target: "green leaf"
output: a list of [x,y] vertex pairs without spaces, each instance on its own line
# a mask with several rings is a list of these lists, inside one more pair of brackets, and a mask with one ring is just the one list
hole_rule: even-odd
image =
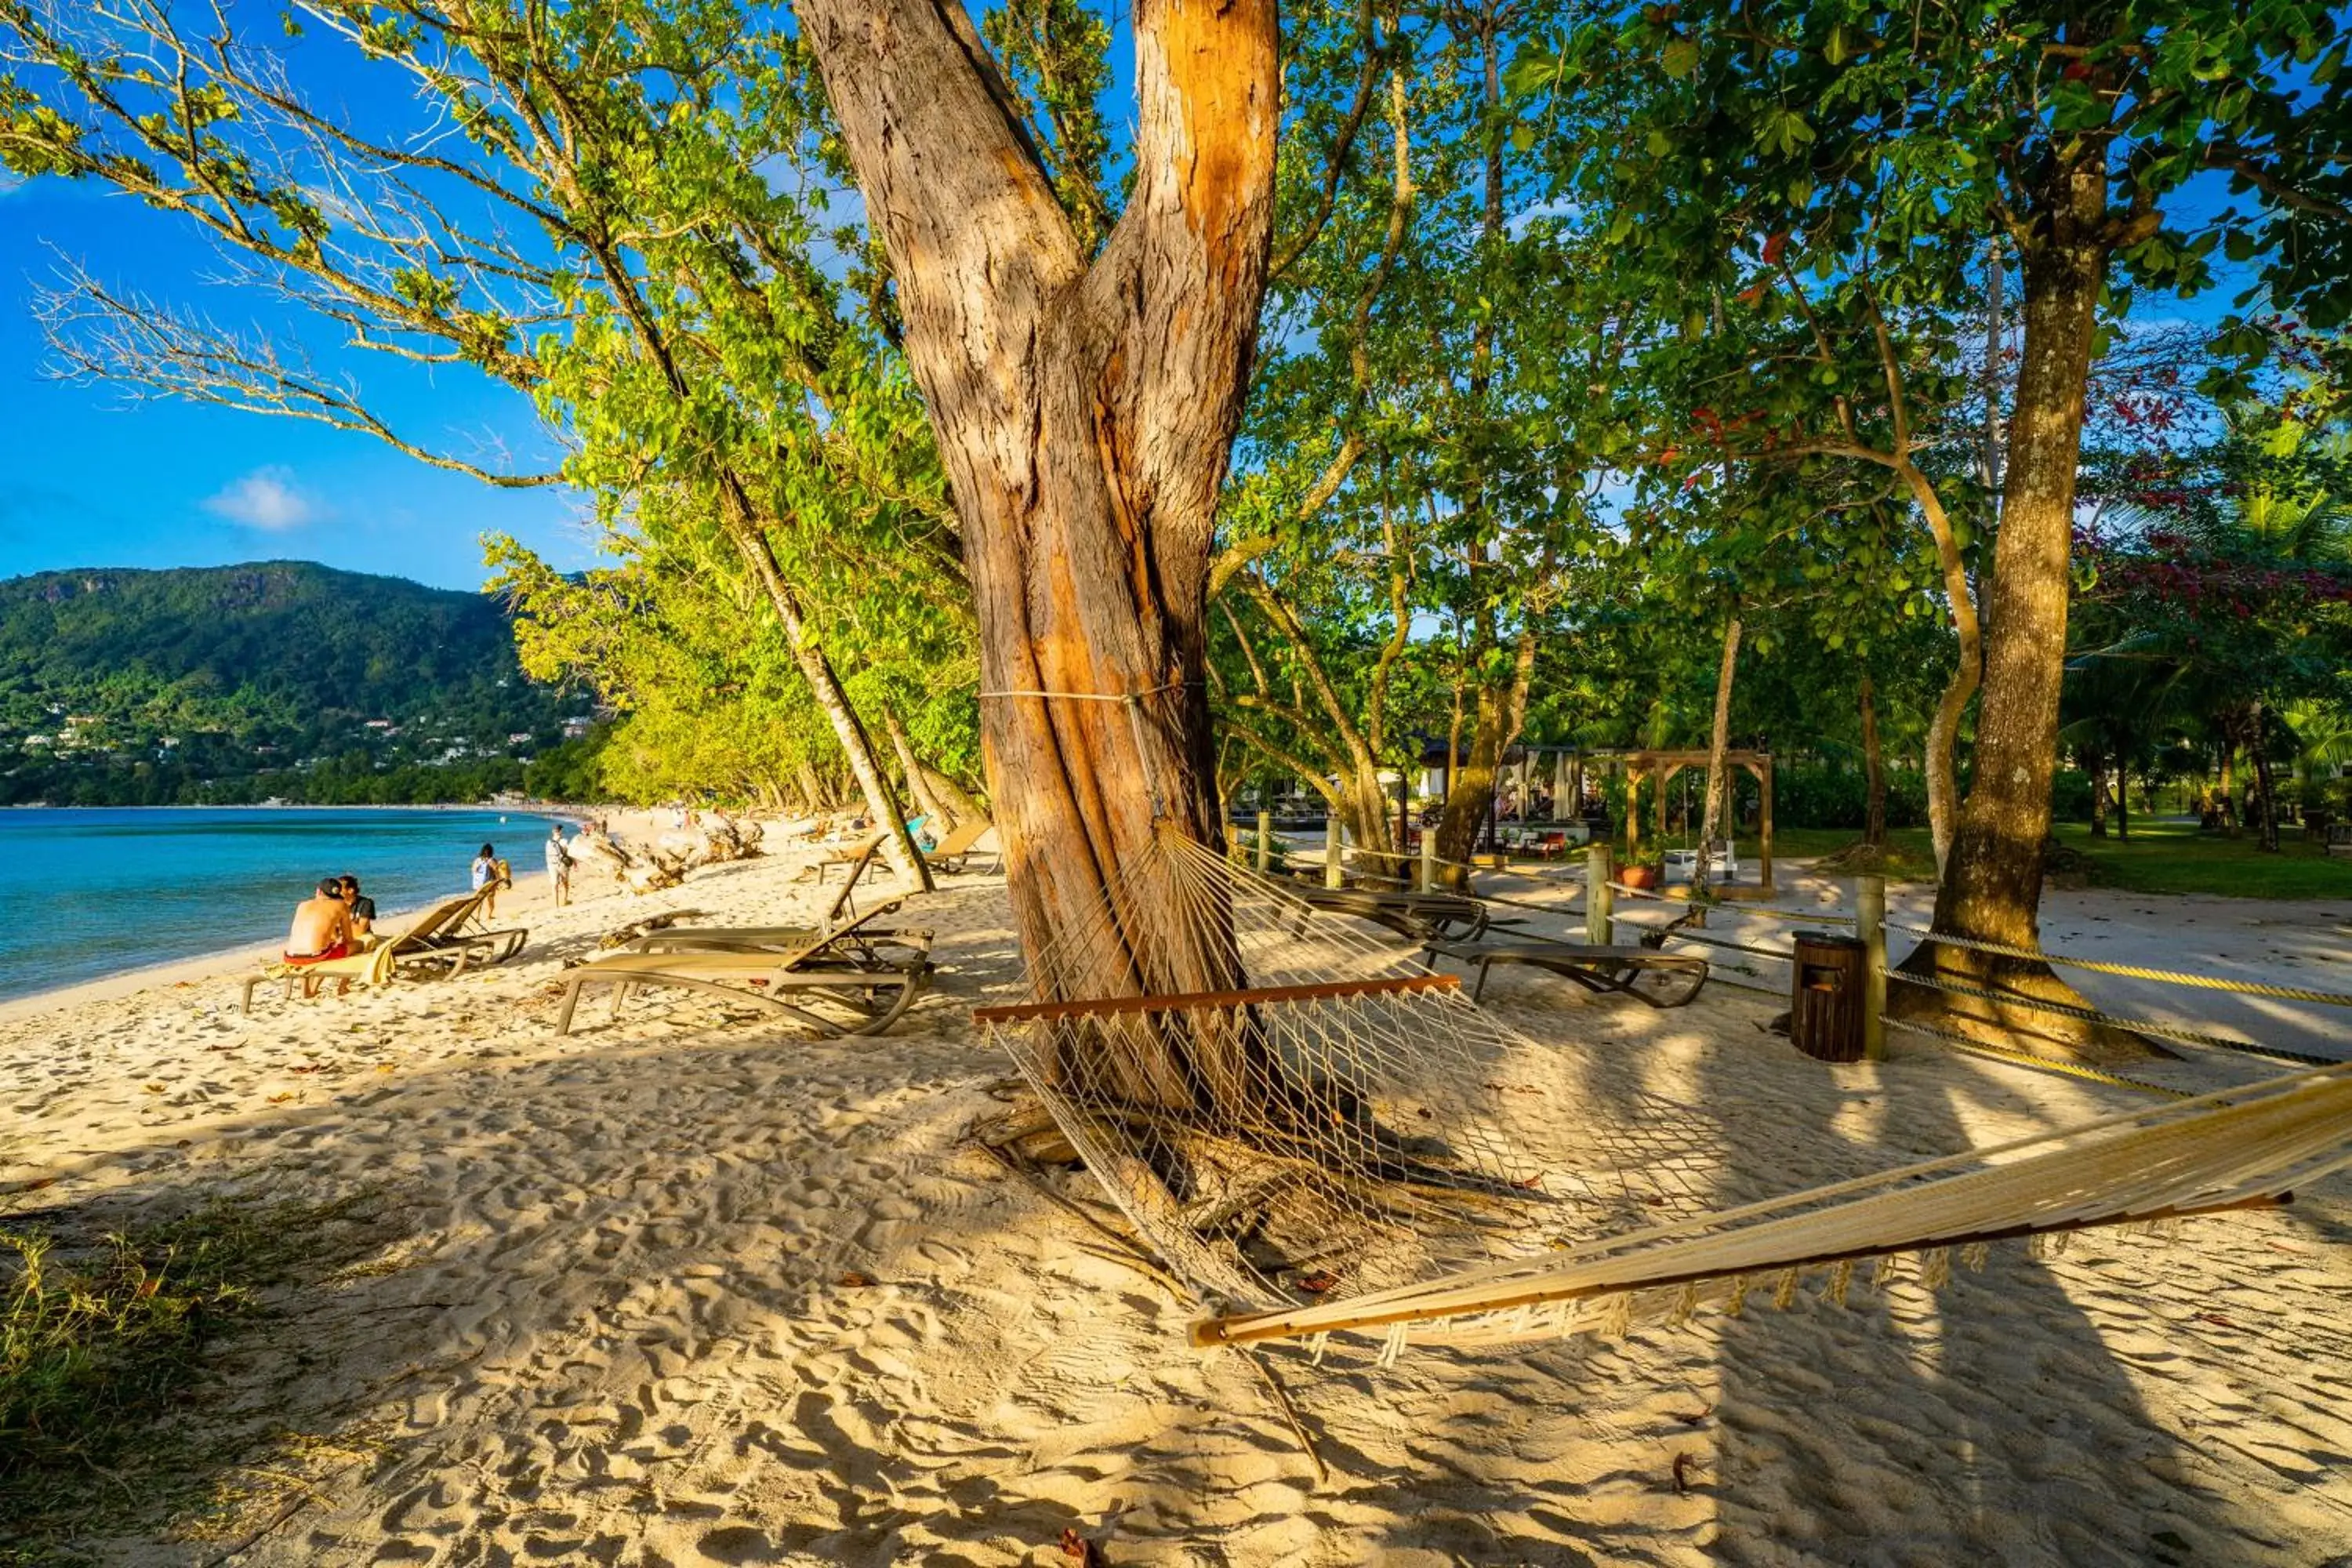
[[1670,41],[1662,51],[1661,60],[1667,76],[1678,79],[1687,79],[1696,71],[1699,58],[1699,49],[1696,42],[1686,37],[1678,37]]
[[1504,80],[1507,90],[1516,98],[1535,97],[1551,87],[1559,80],[1561,61],[1555,56],[1541,47],[1530,47],[1521,50],[1506,69]]

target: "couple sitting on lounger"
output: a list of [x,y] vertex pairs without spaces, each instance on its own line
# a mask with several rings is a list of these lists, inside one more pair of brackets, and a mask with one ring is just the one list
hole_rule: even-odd
[[362,896],[358,878],[346,874],[320,879],[313,896],[297,906],[283,954],[288,963],[298,964],[318,963],[344,957],[371,944],[375,910],[373,900]]

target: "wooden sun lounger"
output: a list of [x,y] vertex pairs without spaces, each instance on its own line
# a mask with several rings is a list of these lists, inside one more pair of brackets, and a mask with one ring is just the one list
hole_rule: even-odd
[[[1517,964],[1541,969],[1570,980],[1593,992],[1624,994],[1658,1009],[1682,1005],[1696,998],[1709,975],[1706,960],[1685,954],[1670,954],[1644,946],[1579,944],[1526,938],[1495,944],[1433,939],[1423,943],[1430,959],[1449,958],[1476,971],[1471,999],[1479,1000],[1491,968],[1497,964]],[[1661,977],[1668,983],[1662,994],[1643,988],[1643,981]]]
[[876,859],[887,835],[877,831],[853,843],[834,848],[815,862],[818,884],[822,885],[828,880],[831,868],[836,866],[844,867],[849,882],[853,887]]
[[[613,986],[615,1016],[636,987],[679,987],[706,991],[737,1000],[749,1000],[784,1014],[828,1037],[870,1034],[885,1029],[909,1007],[929,982],[931,931],[875,929],[862,920],[828,934],[815,935],[789,947],[623,952],[569,970],[555,1032],[568,1035],[580,995],[591,984]],[[825,1016],[803,1004],[826,1003],[850,1015],[849,1021]]]
[[974,818],[962,823],[951,831],[932,849],[926,853],[926,859],[936,868],[952,874],[962,873],[971,858],[980,855],[992,855],[1001,869],[1003,862],[1002,849],[985,850],[979,847],[981,841],[994,831],[994,825],[985,818]]
[[467,924],[478,922],[488,889],[443,900],[422,913],[404,931],[344,958],[300,965],[275,960],[244,982],[240,1010],[249,1016],[255,989],[272,981],[282,982],[289,997],[296,984],[318,979],[377,985],[390,979],[401,966],[425,963],[444,965],[450,977],[461,973],[469,962],[492,964],[505,962],[520,952],[529,934],[524,928],[467,931]]
[[1483,900],[1464,894],[1363,889],[1333,889],[1304,885],[1283,890],[1309,910],[1352,916],[1375,923],[1415,940],[1457,939],[1475,942],[1494,922],[1490,908]]
[[673,927],[647,933],[626,943],[621,951],[632,953],[709,951],[759,952],[788,952],[805,948],[830,934],[840,934],[896,912],[906,900],[894,898],[845,926],[835,925],[843,900],[836,900],[823,926],[698,927]]

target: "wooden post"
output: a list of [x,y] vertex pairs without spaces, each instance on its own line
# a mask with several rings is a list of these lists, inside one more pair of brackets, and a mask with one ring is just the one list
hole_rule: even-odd
[[1882,1018],[1885,1008],[1887,956],[1885,929],[1885,880],[1883,876],[1866,875],[1859,879],[1857,931],[1864,946],[1863,1040],[1864,1060],[1885,1060],[1885,1027]]
[[1612,940],[1613,889],[1612,886],[1612,848],[1606,842],[1590,845],[1586,856],[1587,942],[1591,944],[1609,945]]
[[1262,808],[1256,815],[1255,869],[1262,874],[1269,873],[1271,867],[1272,812]]
[[1327,816],[1325,887],[1337,889],[1343,885],[1342,831],[1339,816],[1335,808]]
[[1420,845],[1420,890],[1426,892],[1435,890],[1439,884],[1439,868],[1437,855],[1437,836],[1434,831],[1423,830]]
[[1769,895],[1775,892],[1773,858],[1773,763],[1768,754],[1763,759],[1759,773],[1759,838],[1760,889],[1763,894]]

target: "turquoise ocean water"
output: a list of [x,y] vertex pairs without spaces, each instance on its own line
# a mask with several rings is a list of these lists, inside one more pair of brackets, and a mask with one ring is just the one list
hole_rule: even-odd
[[539,869],[547,818],[529,813],[478,810],[291,808],[77,808],[0,810],[0,998],[82,983],[111,973],[283,938],[294,906],[323,876],[350,872],[387,915],[467,888],[469,862],[483,842],[492,843],[520,875]]

